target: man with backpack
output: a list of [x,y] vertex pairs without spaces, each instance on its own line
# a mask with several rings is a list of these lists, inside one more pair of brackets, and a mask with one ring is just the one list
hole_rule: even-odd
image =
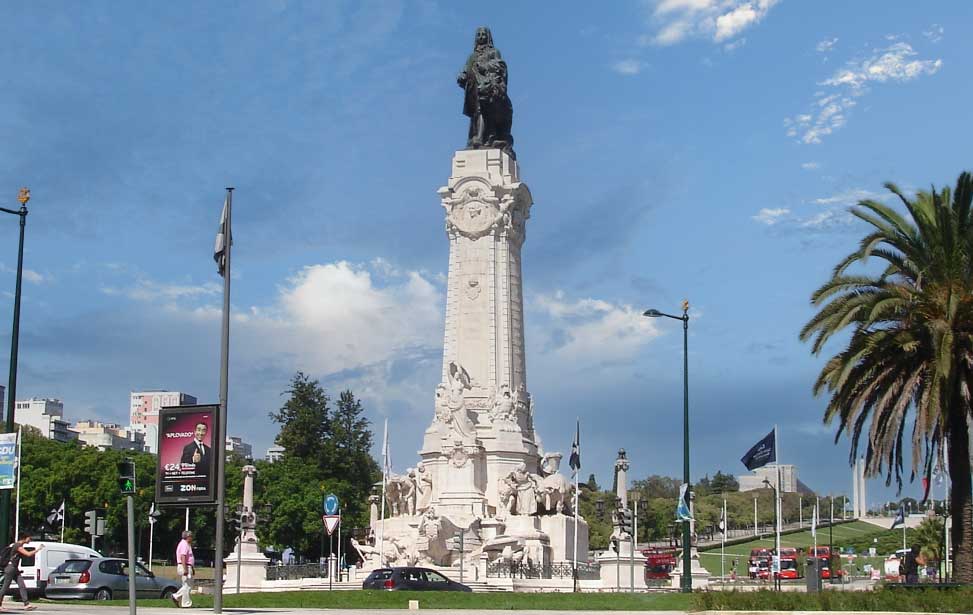
[[10,586],[11,582],[16,581],[21,599],[24,604],[25,610],[33,610],[37,607],[29,603],[26,589],[19,566],[23,557],[32,557],[45,546],[32,549],[25,547],[31,540],[31,535],[23,535],[20,540],[5,547],[0,553],[0,564],[3,568],[3,581],[0,587],[0,606],[5,595]]

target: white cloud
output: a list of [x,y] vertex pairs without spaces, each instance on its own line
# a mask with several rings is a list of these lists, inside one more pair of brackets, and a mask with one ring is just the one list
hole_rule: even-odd
[[769,11],[779,0],[643,0],[654,32],[644,37],[643,41],[649,44],[665,46],[678,43],[688,38],[707,38],[717,43],[723,43],[735,37],[764,19]]
[[744,46],[748,38],[744,37],[730,42],[724,45],[724,50],[730,52],[734,51],[739,48]]
[[801,168],[807,170],[815,170],[820,168],[820,164],[815,161],[810,161],[801,164]]
[[772,226],[779,222],[791,213],[789,209],[785,208],[762,208],[756,215],[752,216],[752,219],[768,226]]
[[543,336],[542,345],[557,358],[570,362],[574,369],[631,359],[648,341],[657,336],[658,332],[652,320],[642,316],[642,311],[625,304],[616,304],[605,300],[589,298],[571,299],[559,291],[551,295],[536,295],[529,304],[529,308],[543,317],[544,323],[534,332]]
[[626,59],[617,62],[612,65],[612,70],[623,75],[635,75],[641,72],[643,65],[641,62],[635,59]]
[[805,144],[820,144],[823,137],[829,135],[846,124],[849,111],[857,105],[857,99],[867,94],[871,83],[905,83],[926,75],[936,74],[942,65],[942,59],[928,60],[917,59],[918,54],[907,42],[894,42],[886,48],[874,50],[870,56],[864,59],[849,61],[829,78],[818,84],[827,89],[816,93],[811,112],[797,115],[784,121],[787,135]]
[[829,206],[833,205],[848,206],[856,204],[861,200],[869,199],[876,200],[884,200],[888,195],[882,194],[863,189],[850,189],[825,197],[814,198],[811,202],[817,205],[822,205]]
[[[28,283],[39,284],[52,281],[51,275],[46,275],[28,268],[22,268],[22,279]],[[0,272],[6,273],[15,274],[16,270],[7,266],[4,264],[0,264]]]
[[933,24],[929,30],[923,31],[923,35],[929,40],[934,43],[938,43],[943,39],[944,35],[944,27],[938,24]]
[[[377,258],[369,267],[344,262],[307,266],[280,286],[276,297],[267,306],[234,307],[235,337],[243,348],[257,349],[265,357],[288,357],[288,361],[311,373],[324,374],[361,367],[390,359],[407,350],[442,342],[442,292],[423,275],[414,271],[400,272],[390,263]],[[165,284],[139,278],[131,288],[104,288],[103,292],[159,305],[187,320],[218,322],[222,309],[211,300],[221,292],[219,284],[189,285]],[[375,282],[376,276],[391,276],[383,286]]]
[[822,53],[826,53],[831,52],[839,39],[836,37],[831,39],[825,39],[819,42],[816,46],[816,51]]

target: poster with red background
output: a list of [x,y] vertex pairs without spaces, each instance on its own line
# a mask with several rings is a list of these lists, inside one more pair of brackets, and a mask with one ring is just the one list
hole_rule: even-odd
[[158,506],[173,505],[181,506],[215,504],[216,498],[216,471],[217,453],[223,449],[213,444],[218,440],[219,424],[219,405],[195,405],[190,406],[162,407],[159,414],[158,468],[156,492],[156,501]]

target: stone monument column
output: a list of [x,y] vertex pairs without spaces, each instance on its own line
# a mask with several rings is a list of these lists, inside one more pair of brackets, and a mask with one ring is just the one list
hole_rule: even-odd
[[503,149],[458,150],[453,157],[451,178],[439,192],[445,213],[445,226],[450,245],[442,377],[436,393],[434,419],[426,433],[420,454],[437,488],[433,503],[439,513],[481,516],[496,513],[499,507],[498,482],[524,462],[529,472],[538,473],[539,458],[533,429],[532,406],[527,388],[524,340],[521,252],[532,199],[528,187],[521,182],[517,160]]
[[620,502],[622,509],[628,509],[627,488],[627,471],[630,465],[626,452],[623,448],[618,451],[618,456],[614,465],[616,486],[616,497]]
[[255,532],[258,521],[253,502],[253,484],[257,469],[252,465],[246,465],[241,469],[244,475],[243,498],[243,511],[242,520],[243,524],[242,541],[238,538],[236,546],[232,554],[224,560],[226,573],[225,587],[236,587],[238,559],[240,569],[239,573],[241,589],[254,590],[260,589],[266,578],[266,567],[270,560],[263,555],[259,547],[257,537]]

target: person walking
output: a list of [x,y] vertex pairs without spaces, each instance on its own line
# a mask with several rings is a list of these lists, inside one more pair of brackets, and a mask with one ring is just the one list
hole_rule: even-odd
[[23,557],[32,557],[39,551],[43,549],[44,545],[34,548],[25,547],[31,540],[30,534],[21,536],[21,540],[9,545],[9,559],[3,569],[4,578],[0,590],[0,610],[2,610],[2,602],[12,582],[16,581],[21,599],[24,604],[24,610],[33,610],[37,607],[29,603],[27,592],[19,566]]
[[182,533],[182,539],[179,543],[176,550],[177,573],[181,576],[182,584],[178,591],[172,595],[172,599],[176,606],[187,608],[192,606],[191,593],[194,574],[194,557],[191,542],[192,544],[193,533],[187,530]]
[[905,584],[917,584],[919,580],[919,561],[920,549],[919,545],[914,544],[904,558],[903,565],[902,564]]

